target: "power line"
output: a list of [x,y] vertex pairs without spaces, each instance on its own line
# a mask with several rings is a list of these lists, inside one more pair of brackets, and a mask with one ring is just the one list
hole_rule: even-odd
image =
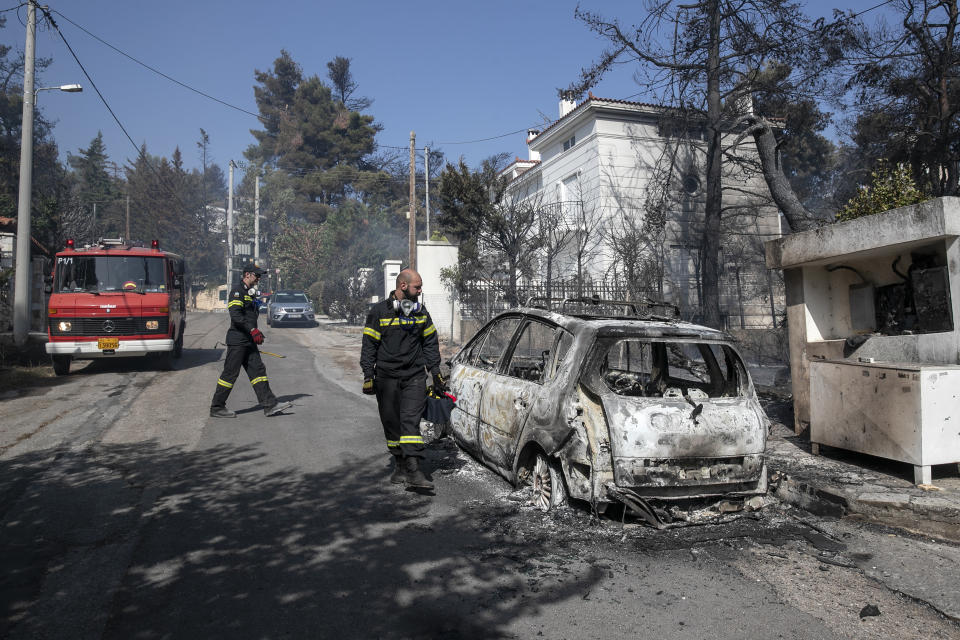
[[[59,11],[52,11],[71,24],[99,42],[139,65],[177,85],[224,106],[254,117],[265,124],[276,119],[260,115],[216,97],[179,80],[144,62],[103,39]],[[518,134],[543,125],[543,122],[528,127],[488,137],[470,140],[452,141],[441,141],[433,145],[466,145],[492,141]],[[892,3],[893,0],[884,1],[857,13],[844,17],[840,22],[848,21]],[[120,127],[134,146],[138,148],[100,92],[94,84],[94,88]],[[620,99],[625,101],[667,86],[670,81],[666,81],[658,87],[647,87],[645,90]],[[408,150],[410,146],[402,146],[378,144],[378,148],[401,150]],[[44,12],[66,44],[66,40],[59,28],[53,21],[49,11]],[[92,80],[83,68],[72,49],[70,51],[92,84]],[[0,13],[17,10],[27,3],[1,11]],[[425,152],[425,147],[417,150]]]
[[895,0],[885,0],[872,7],[866,9],[858,13],[854,13],[849,16],[849,20],[850,19],[856,18],[864,14],[884,6],[892,3]]
[[75,22],[61,12],[55,10],[54,12],[91,37],[120,54],[134,62],[172,82],[180,86],[218,103],[246,114],[253,116],[262,121],[267,119],[262,116],[220,99],[178,80],[129,54],[99,37]]
[[[181,81],[158,69],[142,61],[93,33],[58,10],[52,10],[59,16],[97,41],[139,65],[177,85],[222,105],[248,115],[253,116],[265,124],[277,119],[263,116],[223,100]],[[457,141],[443,141],[433,144],[438,145],[460,145],[475,144],[499,139],[525,132],[543,124],[539,123],[524,128],[480,139]],[[400,146],[377,144],[379,148],[403,150],[408,150],[410,146]],[[5,11],[15,10],[26,5],[22,4]],[[62,38],[64,37],[57,26],[53,24]],[[424,151],[426,147],[416,150]]]
[[183,212],[187,212],[187,208],[180,198],[176,191],[164,182],[163,178],[140,147],[138,147],[131,136],[109,104],[63,34],[47,8],[38,6],[51,25],[55,29],[74,59],[102,102],[132,145],[137,151],[138,156],[142,158],[147,166],[153,171],[159,182],[179,204]]
[[[74,21],[58,10],[54,10],[55,13],[74,26],[99,42],[139,65],[160,76],[184,88],[232,109],[252,116],[265,123],[276,119],[263,116],[213,96],[206,92],[187,84],[140,60],[98,36]],[[449,145],[471,144],[493,140],[524,132],[526,128],[486,138],[466,141],[440,142],[435,144]],[[394,149],[407,150],[409,146],[378,145],[378,147]],[[20,7],[15,7],[7,10],[14,10]]]

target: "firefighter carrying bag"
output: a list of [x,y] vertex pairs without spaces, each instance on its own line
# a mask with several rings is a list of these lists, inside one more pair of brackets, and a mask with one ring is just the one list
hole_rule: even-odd
[[426,421],[435,424],[444,424],[449,423],[454,406],[457,398],[449,393],[437,394],[431,386],[428,390],[424,412],[422,418]]

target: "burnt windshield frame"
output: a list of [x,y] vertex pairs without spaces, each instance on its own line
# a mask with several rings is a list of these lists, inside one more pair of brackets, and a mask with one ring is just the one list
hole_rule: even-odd
[[[519,315],[509,315],[495,318],[490,324],[482,344],[474,355],[472,367],[496,373],[503,373],[508,354],[512,353],[512,348],[521,326],[525,318]],[[483,357],[489,355],[488,346],[490,350],[499,349],[499,354],[495,361],[486,362]],[[494,339],[507,338],[500,344],[494,344],[490,341]]]
[[[744,363],[729,342],[688,337],[628,336],[621,335],[599,338],[595,344],[582,380],[588,389],[596,395],[611,393],[621,396],[663,400],[668,389],[678,389],[686,396],[692,389],[698,397],[702,395],[714,399],[743,397],[747,394],[748,380]],[[619,378],[615,381],[610,373],[604,371],[608,353],[618,342],[650,343],[650,355],[655,368],[662,367],[663,371],[655,370],[648,380],[638,373],[619,372]],[[710,376],[709,384],[670,376],[667,351],[670,344],[690,345],[698,350]],[[722,361],[717,360],[719,355],[723,357]]]
[[[515,335],[509,350],[509,356],[504,361],[505,367],[504,371],[507,376],[528,381],[541,385],[552,380],[556,372],[555,362],[557,355],[558,344],[563,333],[563,329],[553,323],[545,321],[539,318],[528,318]],[[539,356],[529,350],[530,338],[538,331],[550,336],[549,347],[545,350],[540,350]],[[526,338],[528,342],[526,352],[521,348],[521,344]]]

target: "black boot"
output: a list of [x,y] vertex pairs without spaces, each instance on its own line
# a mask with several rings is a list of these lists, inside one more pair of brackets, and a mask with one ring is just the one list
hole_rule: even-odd
[[289,402],[280,403],[275,400],[273,402],[264,406],[264,415],[267,417],[275,416],[292,407],[293,403]]
[[236,418],[236,413],[225,408],[226,407],[218,406],[216,407],[211,407],[210,412],[210,417],[225,418]]
[[390,477],[390,482],[394,484],[401,484],[405,482],[405,475],[403,467],[403,459],[401,456],[397,455],[393,456],[394,460],[394,469]]
[[406,484],[411,487],[429,489],[433,489],[434,485],[425,476],[419,469],[419,459],[415,456],[408,456],[403,459]]

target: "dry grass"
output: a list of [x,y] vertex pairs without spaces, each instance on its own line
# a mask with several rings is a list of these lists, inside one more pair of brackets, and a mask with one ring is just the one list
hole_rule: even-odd
[[0,389],[5,390],[22,389],[26,388],[48,386],[54,383],[56,378],[51,365],[35,366],[0,365]]

